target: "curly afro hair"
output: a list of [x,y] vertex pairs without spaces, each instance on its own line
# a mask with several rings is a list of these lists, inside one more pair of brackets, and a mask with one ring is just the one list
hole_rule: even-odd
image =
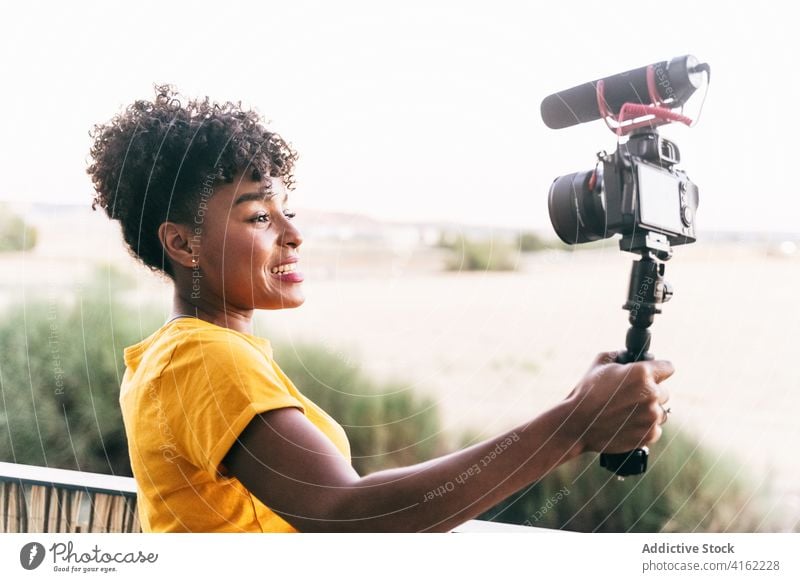
[[230,183],[242,172],[251,172],[252,179],[259,181],[268,176],[283,178],[288,190],[293,188],[293,169],[298,155],[283,138],[265,128],[261,117],[255,111],[242,109],[241,103],[216,103],[208,98],[182,101],[170,85],[156,85],[154,101],[138,100],[105,124],[96,125],[90,133],[93,143],[90,152],[93,162],[87,170],[97,191],[91,208],[103,207],[110,218],[120,222],[124,239],[132,255],[155,272],[162,272],[174,279],[174,274],[158,237],[158,228],[165,221],[192,224],[204,191],[218,183]]

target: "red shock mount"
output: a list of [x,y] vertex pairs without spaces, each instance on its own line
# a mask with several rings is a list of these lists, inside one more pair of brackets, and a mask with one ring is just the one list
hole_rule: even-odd
[[691,119],[666,107],[661,106],[665,104],[660,98],[657,88],[654,69],[652,65],[647,67],[646,74],[650,104],[624,103],[617,114],[610,111],[604,96],[604,80],[598,81],[596,90],[598,109],[606,124],[617,136],[623,136],[640,127],[649,127],[653,128],[673,122],[683,123],[689,127],[692,123]]

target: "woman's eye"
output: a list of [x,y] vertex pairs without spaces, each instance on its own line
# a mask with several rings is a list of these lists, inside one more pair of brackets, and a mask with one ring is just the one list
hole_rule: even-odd
[[[270,223],[269,215],[265,213],[260,213],[251,219],[251,222],[258,223]],[[291,211],[286,210],[283,213],[285,217],[289,220],[293,219],[296,215],[296,213]]]

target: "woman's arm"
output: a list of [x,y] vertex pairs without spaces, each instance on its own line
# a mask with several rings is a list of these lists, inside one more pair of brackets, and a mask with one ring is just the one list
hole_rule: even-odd
[[657,402],[667,402],[666,393],[657,384],[673,373],[668,362],[643,362],[624,366],[611,363],[611,354],[601,354],[585,377],[566,400],[514,430],[453,453],[417,465],[382,471],[361,478],[333,445],[299,410],[290,407],[260,414],[247,427],[224,460],[225,465],[256,497],[300,531],[446,531],[479,515],[564,462],[588,450],[626,451],[659,438],[662,411]]

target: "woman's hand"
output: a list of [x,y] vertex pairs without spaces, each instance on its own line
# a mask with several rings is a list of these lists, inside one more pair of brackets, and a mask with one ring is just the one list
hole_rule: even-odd
[[617,354],[612,352],[598,354],[587,373],[566,399],[574,406],[570,421],[577,430],[576,438],[582,445],[581,451],[622,453],[655,441],[661,436],[661,425],[667,420],[663,406],[669,399],[667,390],[659,384],[672,375],[675,370],[670,362],[658,360],[623,364],[616,363]]

